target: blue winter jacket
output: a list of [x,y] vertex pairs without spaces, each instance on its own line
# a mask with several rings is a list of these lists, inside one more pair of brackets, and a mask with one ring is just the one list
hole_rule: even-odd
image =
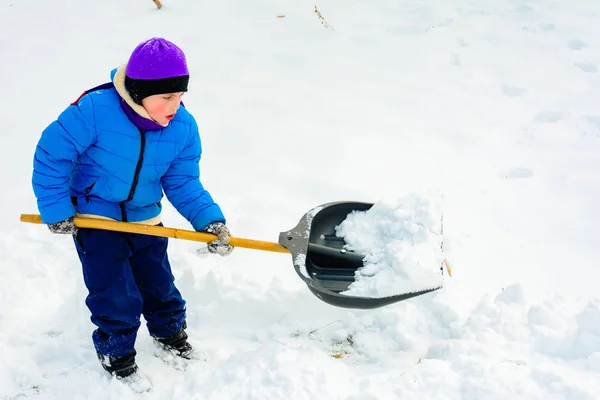
[[[64,220],[78,213],[100,215],[120,221],[144,221],[160,214],[163,191],[178,212],[191,223],[195,230],[201,231],[212,221],[225,221],[222,211],[199,181],[199,163],[201,155],[201,144],[197,125],[194,118],[184,107],[180,107],[174,118],[166,128],[146,131],[139,130],[121,108],[119,95],[114,88],[89,92],[67,108],[43,132],[36,149],[34,158],[32,183],[42,221],[48,224]],[[114,79],[116,69],[110,75]]]

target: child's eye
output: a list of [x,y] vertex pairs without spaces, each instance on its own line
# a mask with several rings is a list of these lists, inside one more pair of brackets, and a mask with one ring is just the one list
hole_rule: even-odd
[[171,96],[163,96],[163,99],[168,100],[169,100],[173,97]]

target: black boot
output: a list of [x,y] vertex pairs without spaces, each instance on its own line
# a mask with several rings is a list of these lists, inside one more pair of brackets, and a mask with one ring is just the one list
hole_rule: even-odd
[[101,354],[97,354],[103,368],[112,375],[116,376],[118,378],[124,378],[136,373],[139,370],[135,362],[136,351],[132,350],[131,352],[124,356],[116,358],[117,357],[111,357]]
[[154,338],[162,347],[173,352],[180,357],[187,359],[192,359],[193,347],[187,342],[188,336],[183,327],[179,332],[169,337],[165,338]]
[[150,391],[152,388],[152,383],[148,377],[139,370],[135,362],[136,351],[135,350],[122,357],[116,358],[98,354],[98,357],[104,369],[119,380],[131,388],[135,393],[144,393]]

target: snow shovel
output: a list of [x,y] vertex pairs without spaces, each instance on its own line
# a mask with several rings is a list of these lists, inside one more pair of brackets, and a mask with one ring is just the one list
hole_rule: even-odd
[[[307,285],[310,291],[320,300],[337,307],[359,309],[374,309],[429,293],[441,288],[442,286],[380,298],[353,296],[343,294],[355,280],[355,272],[362,267],[365,255],[344,249],[345,241],[336,235],[335,228],[353,211],[366,211],[372,207],[373,203],[349,202],[332,202],[315,207],[303,216],[295,228],[280,233],[279,243],[232,237],[230,241],[231,246],[274,252],[291,253],[294,266],[297,274]],[[80,228],[99,229],[174,238],[208,243],[218,238],[212,234],[172,228],[89,218],[75,218],[75,225]],[[36,214],[21,214],[21,222],[42,223],[40,216]]]
[[372,207],[373,203],[351,202],[332,202],[315,207],[302,217],[296,227],[289,231],[280,233],[279,241],[292,255],[296,272],[316,297],[329,304],[339,307],[361,309],[373,309],[432,292],[441,288],[442,286],[380,298],[353,296],[343,294],[355,280],[356,271],[364,266],[363,262],[365,255],[344,249],[346,244],[343,238],[336,236],[335,228],[343,222],[352,211],[366,211]]

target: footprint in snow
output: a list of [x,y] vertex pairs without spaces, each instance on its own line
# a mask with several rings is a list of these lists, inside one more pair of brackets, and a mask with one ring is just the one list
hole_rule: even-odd
[[597,134],[596,136],[600,136],[600,116],[596,116],[593,115],[589,116],[585,116],[585,118],[592,126],[595,130]]
[[535,116],[534,121],[537,123],[554,123],[559,122],[562,118],[562,117],[561,113],[554,111],[543,111],[545,112],[540,112]]
[[453,66],[460,67],[461,65],[461,61],[460,56],[456,54],[452,54],[451,61],[451,65]]
[[502,89],[503,89],[504,96],[505,95],[509,97],[519,97],[523,95],[526,91],[527,90],[517,87],[515,87],[507,85],[503,85]]
[[598,72],[598,68],[595,64],[591,63],[582,63],[578,62],[574,65],[583,71],[589,73],[596,73]]
[[515,167],[500,173],[499,176],[504,179],[525,179],[530,178],[534,175],[532,170],[528,168],[519,167]]
[[466,40],[462,39],[464,38],[459,38],[457,41],[458,46],[464,48],[469,46],[469,45]]
[[533,11],[534,11],[533,7],[529,5],[525,4],[524,4],[516,7],[514,10],[517,13],[529,13]]
[[573,39],[568,42],[568,48],[576,51],[581,50],[589,45],[584,41],[577,39]]

